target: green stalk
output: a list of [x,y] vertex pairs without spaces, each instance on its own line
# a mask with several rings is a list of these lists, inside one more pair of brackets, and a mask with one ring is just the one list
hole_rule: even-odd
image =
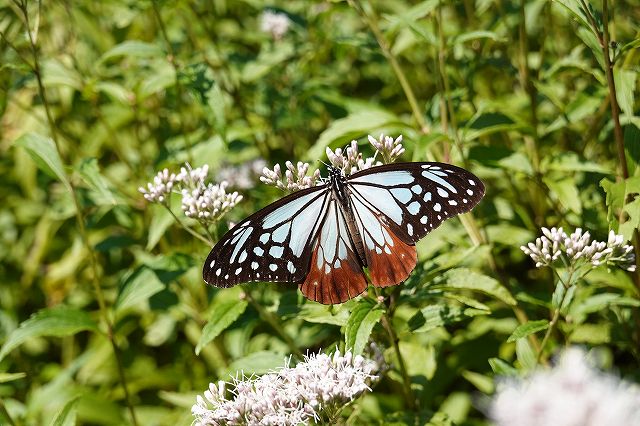
[[[125,394],[125,402],[128,408],[134,426],[138,424],[128,388],[123,366],[119,354],[119,350],[113,334],[113,326],[100,284],[98,263],[93,248],[90,243],[77,193],[72,181],[68,178],[70,190],[74,204],[76,220],[81,238],[86,249],[89,254],[90,265],[92,273],[92,283],[98,303],[101,316],[107,327],[107,336],[112,346],[120,380]],[[57,129],[51,110],[43,82],[36,42],[30,27],[26,1],[17,3],[24,16],[27,33],[33,58],[33,65],[29,64],[36,78],[39,93],[44,107],[52,138],[58,155],[62,158]],[[41,7],[40,0],[37,7]]]
[[409,409],[415,411],[417,408],[416,398],[411,387],[411,379],[406,368],[406,366],[399,347],[399,339],[393,327],[386,311],[386,309],[381,319],[383,326],[388,334],[390,342],[392,345],[398,361],[398,365],[403,381],[403,389]]
[[260,317],[272,327],[272,328],[287,345],[294,356],[299,359],[303,359],[304,356],[291,336],[286,331],[278,318],[266,309],[254,299],[249,291],[245,289],[245,295],[250,304],[257,310]]

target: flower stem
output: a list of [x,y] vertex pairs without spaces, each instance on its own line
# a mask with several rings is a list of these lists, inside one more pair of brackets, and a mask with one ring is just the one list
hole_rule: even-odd
[[305,357],[304,356],[291,336],[290,337],[277,317],[267,310],[259,303],[254,299],[249,291],[245,289],[245,295],[250,304],[257,310],[260,317],[270,325],[287,345],[294,356],[301,360]]
[[386,310],[385,311],[381,319],[383,326],[389,335],[389,339],[394,349],[398,363],[399,368],[403,381],[403,388],[408,406],[411,410],[416,410],[417,406],[416,399],[411,386],[411,380],[406,368],[399,346],[399,339],[392,325]]

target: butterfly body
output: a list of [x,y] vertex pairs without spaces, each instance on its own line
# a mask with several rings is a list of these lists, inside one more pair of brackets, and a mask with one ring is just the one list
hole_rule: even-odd
[[329,167],[329,177],[323,184],[293,193],[255,213],[231,229],[213,248],[204,265],[203,276],[207,283],[220,287],[226,287],[250,281],[296,282],[307,298],[326,304],[342,303],[363,292],[369,284],[362,268],[367,268],[371,283],[379,288],[398,284],[407,278],[417,263],[416,242],[449,217],[468,211],[479,202],[484,194],[484,186],[478,178],[466,170],[443,163],[396,163],[363,170],[347,177],[337,168]]

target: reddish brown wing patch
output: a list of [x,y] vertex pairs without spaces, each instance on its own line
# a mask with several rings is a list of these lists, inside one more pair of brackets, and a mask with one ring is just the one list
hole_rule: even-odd
[[384,224],[380,222],[385,234],[385,242],[384,246],[376,245],[374,249],[368,249],[366,245],[364,249],[372,284],[378,287],[384,287],[396,285],[407,279],[417,264],[417,251],[414,245],[409,245],[404,242]]
[[358,262],[354,252],[349,248],[346,259],[329,264],[324,261],[322,247],[316,241],[314,253],[311,260],[310,269],[305,281],[300,284],[300,289],[305,297],[323,304],[335,304],[344,302],[353,298],[360,294],[367,288],[367,284],[365,276]]

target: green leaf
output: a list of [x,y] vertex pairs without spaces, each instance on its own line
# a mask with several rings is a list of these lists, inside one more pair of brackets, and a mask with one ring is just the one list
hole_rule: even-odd
[[0,384],[22,379],[23,378],[27,377],[27,374],[23,372],[19,372],[21,373],[0,373]]
[[516,340],[516,352],[517,358],[520,363],[525,370],[531,370],[536,367],[537,363],[536,355],[528,340],[525,337],[520,339]]
[[146,246],[146,250],[151,250],[160,240],[166,231],[174,222],[174,217],[168,209],[162,206],[152,206],[152,215],[151,222],[148,229],[148,240]]
[[162,91],[175,85],[176,81],[176,75],[175,70],[169,63],[165,63],[161,66],[156,66],[155,71],[152,75],[142,81],[138,90],[139,99],[145,99],[152,95]]
[[564,207],[573,212],[578,214],[582,214],[582,205],[579,192],[573,177],[559,180],[549,177],[544,177],[543,181],[556,196],[558,200]]
[[245,311],[248,304],[247,300],[230,300],[214,305],[207,323],[202,330],[202,334],[195,349],[196,356],[197,354],[198,356],[202,348],[214,339],[238,319],[241,314]]
[[368,134],[376,134],[377,130],[383,127],[396,123],[400,120],[393,114],[379,109],[373,109],[355,112],[344,118],[335,121],[321,134],[316,142],[308,152],[306,158],[310,160],[316,160],[324,157],[326,148],[335,143],[347,144],[350,140],[359,138]]
[[465,43],[469,41],[480,39],[490,39],[494,41],[501,42],[506,40],[494,32],[490,31],[482,30],[477,31],[473,31],[461,34],[448,41],[447,45],[452,46]]
[[516,130],[524,126],[514,121],[511,117],[499,112],[480,112],[468,122],[464,128],[464,140],[469,141],[495,133],[500,132],[505,132],[511,130]]
[[247,376],[254,374],[264,374],[275,370],[285,365],[285,356],[271,351],[258,351],[233,361],[228,367],[226,371],[222,371],[219,377],[227,377],[231,375],[235,377],[237,373],[241,373]]
[[634,97],[636,82],[637,72],[633,70],[614,66],[613,71],[616,89],[616,97],[619,105],[624,114],[630,116],[634,116]]
[[146,267],[141,267],[126,279],[119,292],[115,305],[116,313],[144,301],[165,288],[165,286],[156,275],[154,271]]
[[116,205],[117,202],[113,194],[109,188],[109,184],[105,177],[100,172],[96,158],[89,158],[84,160],[83,160],[78,168],[78,172],[85,183],[93,190],[96,195],[96,203],[99,205]]
[[549,320],[539,320],[537,321],[530,321],[520,325],[515,329],[511,335],[507,340],[507,342],[513,342],[518,339],[526,337],[531,334],[535,333],[542,330],[546,330],[549,326]]
[[159,57],[164,56],[162,49],[158,46],[154,44],[135,40],[127,40],[115,46],[103,54],[99,62],[105,62],[111,59],[123,56],[128,57]]
[[406,365],[407,373],[411,376],[424,376],[427,380],[431,380],[434,376],[437,369],[437,354],[433,345],[426,345],[422,342],[410,341],[400,341],[399,346],[400,352]]
[[77,405],[80,397],[75,397],[67,402],[61,410],[55,416],[50,423],[50,426],[74,426],[76,423]]
[[507,376],[518,376],[518,370],[505,361],[499,358],[490,358],[488,361],[492,370],[496,375]]
[[517,303],[510,292],[495,279],[470,269],[466,268],[456,268],[448,271],[443,275],[445,285],[438,284],[431,287],[433,288],[464,289],[482,292],[498,299],[509,305],[515,306]]
[[410,318],[408,322],[409,330],[417,333],[430,331],[438,327],[462,321],[471,317],[479,315],[486,315],[490,313],[489,311],[480,310],[471,308],[464,308],[456,306],[442,305],[433,305],[422,309]]
[[384,312],[381,305],[375,304],[368,300],[363,299],[355,306],[345,328],[345,344],[347,349],[351,349],[354,355],[361,355],[368,341],[373,327],[379,322]]
[[602,293],[593,295],[578,303],[575,303],[571,310],[571,316],[578,316],[605,310],[612,306],[640,307],[640,300],[634,298],[612,293]]
[[10,352],[29,338],[46,336],[61,337],[72,335],[82,331],[91,331],[98,332],[98,326],[87,312],[73,308],[64,306],[60,306],[52,308],[42,309],[20,324],[19,328],[10,333],[0,351],[0,362]]
[[51,177],[59,179],[70,191],[71,186],[66,173],[65,173],[63,164],[54,142],[52,139],[35,133],[26,133],[16,140],[15,145],[24,148],[35,162],[40,169]]
[[640,129],[633,124],[625,125],[624,138],[625,153],[629,174],[631,176],[636,176],[640,174]]
[[479,390],[485,394],[491,394],[494,392],[495,388],[494,382],[492,378],[486,375],[468,370],[461,371],[462,376]]
[[573,14],[573,15],[582,26],[586,28],[590,28],[590,24],[579,0],[556,0],[553,2],[561,5],[566,8],[569,12]]
[[344,304],[340,305],[324,305],[316,303],[307,303],[302,306],[300,312],[295,316],[308,322],[315,323],[330,324],[340,326],[345,326],[349,319],[349,310],[344,308]]

